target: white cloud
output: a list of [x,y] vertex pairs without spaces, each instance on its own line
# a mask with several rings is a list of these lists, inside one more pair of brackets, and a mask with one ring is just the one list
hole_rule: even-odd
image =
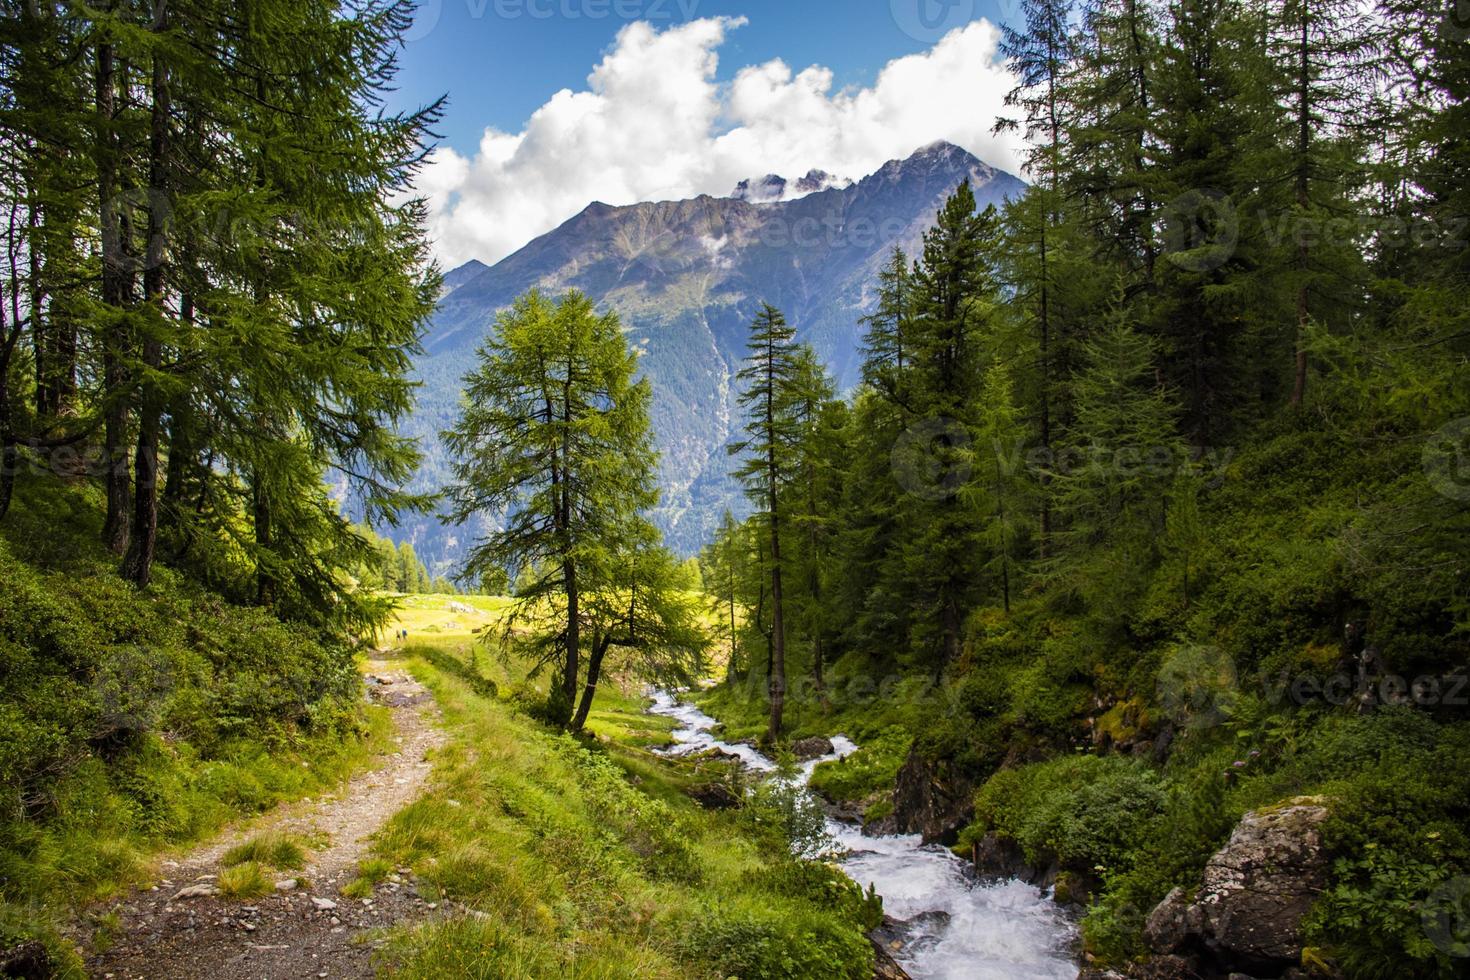
[[729,193],[740,179],[776,172],[795,180],[814,167],[856,179],[935,140],[950,140],[1011,173],[1018,171],[1018,137],[990,132],[1013,82],[998,54],[999,30],[983,19],[950,32],[930,50],[889,62],[871,87],[834,90],[832,71],[816,65],[797,72],[780,60],[741,68],[727,85],[716,82],[717,49],[744,18],[699,19],[659,32],[643,21],[626,25],[589,77],[587,91],[561,90],[538,109],[518,135],[487,129],[473,158],[446,148],[436,151],[418,180],[418,191],[429,198],[437,254],[447,269],[473,258],[492,263],[570,218],[594,200],[616,205]]

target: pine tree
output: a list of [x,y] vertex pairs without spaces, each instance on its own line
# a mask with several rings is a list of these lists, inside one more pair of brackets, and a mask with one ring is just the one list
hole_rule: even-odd
[[524,619],[536,627],[550,617],[557,627],[538,636],[539,665],[555,664],[559,671],[552,698],[568,722],[577,697],[583,654],[584,599],[619,586],[618,568],[636,548],[645,546],[646,523],[640,515],[657,501],[648,411],[650,392],[647,380],[635,380],[638,358],[628,348],[616,314],[597,314],[588,298],[573,291],[554,303],[533,290],[500,315],[493,332],[479,347],[477,368],[465,378],[465,400],[457,424],[443,435],[454,461],[455,482],[447,489],[451,521],[459,525],[477,516],[503,517],[503,527],[474,543],[460,576],[470,581],[509,566],[525,577],[506,628]]
[[1171,393],[1159,385],[1156,372],[1157,344],[1132,326],[1119,288],[1106,324],[1083,349],[1084,363],[1076,381],[1077,417],[1074,430],[1054,474],[1059,510],[1066,522],[1058,553],[1047,565],[1048,578],[1064,594],[1078,594],[1098,611],[1117,609],[1130,599],[1130,588],[1155,561],[1165,524],[1167,498],[1186,456],[1176,428],[1177,410]]
[[980,539],[989,557],[984,569],[999,585],[1004,611],[1010,613],[1013,595],[1019,588],[1018,565],[1028,539],[1028,515],[1034,494],[1024,462],[1027,429],[1014,399],[1014,388],[1007,363],[997,357],[987,371],[977,414],[976,480],[968,492],[984,524]]
[[788,515],[785,494],[794,477],[794,455],[802,434],[799,413],[800,362],[794,332],[780,311],[766,303],[751,325],[747,359],[737,377],[742,387],[738,400],[745,414],[744,439],[731,444],[729,453],[746,457],[735,475],[744,485],[765,531],[764,547],[768,557],[771,606],[768,739],[775,740],[781,736],[786,692],[786,632],[782,550],[783,523]]

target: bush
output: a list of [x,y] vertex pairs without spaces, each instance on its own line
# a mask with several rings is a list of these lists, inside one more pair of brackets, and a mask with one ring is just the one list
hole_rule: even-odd
[[679,944],[679,953],[686,959],[712,970],[717,976],[756,980],[869,980],[873,974],[873,953],[867,940],[859,929],[839,926],[825,916],[794,907],[712,906],[690,924]]
[[1028,863],[1043,867],[1053,859],[1078,870],[1122,870],[1132,863],[1154,820],[1163,810],[1166,797],[1158,776],[1144,765],[1121,758],[1084,755],[1063,758],[997,773],[977,792],[975,820],[962,836],[962,843],[970,843],[991,832],[1019,843]]
[[912,737],[904,728],[892,726],[851,754],[841,759],[824,762],[815,767],[808,785],[812,790],[833,802],[857,802],[866,800],[876,793],[891,789],[913,741]]

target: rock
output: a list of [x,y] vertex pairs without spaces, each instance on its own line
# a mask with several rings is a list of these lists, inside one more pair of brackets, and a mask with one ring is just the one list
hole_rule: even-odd
[[1053,885],[1053,900],[1060,905],[1089,906],[1092,896],[1097,889],[1098,883],[1093,876],[1075,871],[1062,871],[1057,875]]
[[733,809],[739,807],[743,801],[739,793],[725,782],[709,782],[691,786],[686,789],[687,795],[703,808],[715,810]]
[[334,910],[338,907],[336,902],[332,900],[318,896],[313,896],[311,899],[313,905],[317,910],[324,911]]
[[36,941],[28,941],[0,951],[0,976],[22,980],[45,980],[56,975],[56,969],[43,945]]
[[890,952],[878,944],[874,943],[875,960],[874,973],[875,980],[911,980],[909,974],[899,965]]
[[295,879],[285,879],[275,883],[274,887],[277,892],[290,892],[295,890],[298,886],[298,881]]
[[1196,962],[1186,957],[1175,955],[1154,956],[1136,970],[1137,980],[1197,980],[1199,974]]
[[1145,935],[1152,949],[1170,954],[1196,943],[1208,954],[1212,966],[1277,975],[1302,959],[1302,921],[1326,884],[1328,864],[1321,837],[1321,826],[1330,813],[1319,798],[1298,798],[1274,807],[1245,814],[1227,844],[1209,860],[1193,902],[1185,906],[1182,892],[1172,892],[1148,917]]
[[991,833],[984,836],[972,847],[971,857],[977,874],[985,878],[1004,879],[1019,879],[1044,889],[1057,883],[1062,874],[1059,864],[1054,859],[1048,860],[1044,867],[1036,867],[1029,864],[1020,846],[1015,841]]
[[1200,932],[1200,916],[1189,902],[1185,889],[1176,887],[1149,914],[1145,923],[1143,936],[1150,949],[1158,953],[1169,954],[1176,953],[1186,945],[1191,935]]
[[807,761],[834,753],[834,746],[830,739],[820,736],[815,736],[796,740],[792,743],[790,747],[793,754],[798,761]]
[[220,891],[216,886],[206,883],[185,886],[174,895],[171,901],[220,896]]
[[953,844],[958,836],[958,831],[973,818],[974,781],[960,771],[948,760],[929,761],[916,748],[912,748],[898,774],[893,796],[893,815],[897,834],[921,834],[924,843]]

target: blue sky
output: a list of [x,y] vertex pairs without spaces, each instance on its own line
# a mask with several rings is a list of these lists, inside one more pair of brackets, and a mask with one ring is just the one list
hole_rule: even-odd
[[695,18],[723,16],[747,18],[721,49],[720,80],[728,80],[739,67],[779,58],[798,69],[817,63],[833,70],[836,87],[871,85],[878,71],[892,59],[926,50],[947,30],[982,16],[998,22],[1015,6],[1011,0],[736,0],[423,0],[404,56],[393,107],[413,106],[447,93],[451,101],[441,129],[445,144],[465,154],[473,153],[487,125],[513,133],[560,88],[585,88],[587,75],[629,19],[645,20],[659,29]]
[[473,258],[492,264],[596,202],[618,205],[729,194],[739,180],[775,173],[794,179],[815,168],[856,180],[939,139],[959,144],[994,166],[1017,173],[1021,156],[1018,137],[992,133],[1014,79],[999,53],[999,23],[1016,8],[1017,0],[810,0],[804,3],[743,0],[425,0],[409,36],[392,108],[416,107],[446,93],[451,101],[439,129],[444,140],[416,181],[416,189],[428,202],[436,255],[447,269]]

